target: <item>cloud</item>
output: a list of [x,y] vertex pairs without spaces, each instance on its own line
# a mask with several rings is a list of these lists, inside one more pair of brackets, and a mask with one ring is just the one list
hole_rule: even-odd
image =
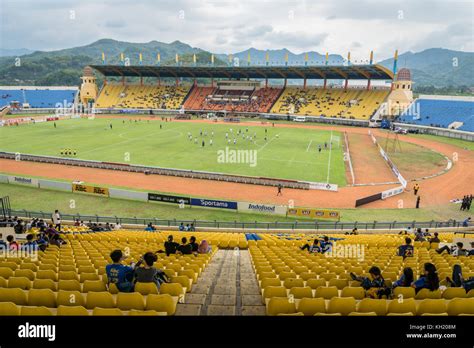
[[122,41],[139,42],[159,41],[170,42],[177,40],[217,53],[228,53],[241,51],[253,46],[262,49],[276,49],[287,47],[300,52],[311,50],[343,54],[350,50],[353,57],[365,58],[371,50],[375,51],[377,59],[392,57],[394,51],[421,50],[435,46],[459,50],[473,51],[473,7],[470,1],[408,0],[389,1],[385,0],[340,0],[324,1],[296,0],[235,1],[225,0],[101,0],[1,0],[0,24],[2,48],[18,48],[23,47],[34,50],[52,50],[85,45],[102,38],[111,38]]

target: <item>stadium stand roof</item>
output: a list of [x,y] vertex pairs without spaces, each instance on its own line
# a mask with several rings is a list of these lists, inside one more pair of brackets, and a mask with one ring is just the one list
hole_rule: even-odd
[[393,80],[393,73],[384,66],[376,65],[360,65],[338,66],[334,65],[304,66],[241,66],[237,67],[231,66],[220,67],[216,66],[146,66],[142,65],[134,66],[106,65],[91,65],[92,68],[107,77],[145,77],[168,78],[215,78],[244,79],[248,78],[259,79],[327,79]]

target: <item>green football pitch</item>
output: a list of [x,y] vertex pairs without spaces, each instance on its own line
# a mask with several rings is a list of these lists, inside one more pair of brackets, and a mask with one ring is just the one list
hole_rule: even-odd
[[[48,122],[9,127],[0,127],[0,150],[28,154],[60,156],[61,149],[66,148],[77,150],[76,158],[82,159],[156,166],[162,167],[274,178],[333,183],[342,186],[346,185],[343,155],[342,135],[338,132],[306,129],[241,126],[237,124],[209,124],[177,121],[165,122],[154,120],[131,121],[127,119],[111,119],[97,118],[93,120],[83,119],[74,119],[56,122],[56,129],[53,122]],[[318,152],[318,145],[323,149]]]

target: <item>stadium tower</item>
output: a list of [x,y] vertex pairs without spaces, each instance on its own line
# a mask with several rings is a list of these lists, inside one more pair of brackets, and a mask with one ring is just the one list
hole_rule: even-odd
[[83,105],[87,105],[88,103],[96,100],[98,95],[98,88],[96,82],[96,77],[94,76],[92,68],[88,66],[86,66],[83,71],[82,82],[80,89],[80,101]]
[[389,115],[394,116],[398,116],[410,106],[413,102],[413,98],[411,74],[409,69],[402,68],[398,73],[395,79],[392,84],[392,91],[389,96],[387,101],[389,106]]

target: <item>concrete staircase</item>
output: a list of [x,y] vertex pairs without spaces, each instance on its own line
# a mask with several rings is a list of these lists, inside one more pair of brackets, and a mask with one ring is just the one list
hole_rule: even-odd
[[252,266],[248,250],[239,250],[219,250],[214,256],[193,287],[190,293],[187,293],[185,297],[185,303],[178,303],[175,315],[225,315],[229,316],[244,315],[265,315],[265,306],[262,302],[261,294],[253,267]]

